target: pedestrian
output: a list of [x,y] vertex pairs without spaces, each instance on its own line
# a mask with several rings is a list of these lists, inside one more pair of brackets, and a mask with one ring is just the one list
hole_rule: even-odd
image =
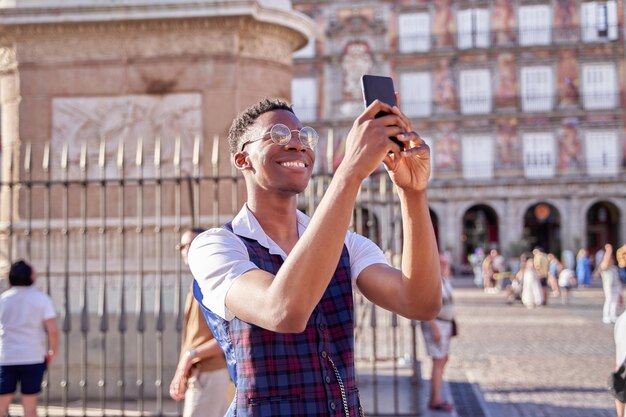
[[579,288],[587,288],[590,284],[592,271],[591,267],[591,263],[586,249],[582,248],[578,252],[576,259],[576,274]]
[[[193,296],[192,287],[190,287],[186,298],[181,350],[178,364],[169,388],[170,396],[177,401],[184,399],[183,417],[223,417],[233,396],[228,394],[231,383],[227,368],[224,354],[208,326],[198,303]],[[188,266],[188,251],[193,239],[205,230],[198,228],[194,228],[184,232],[177,247],[184,263]]]
[[[432,410],[451,412],[454,408],[453,404],[442,399],[442,388],[444,371],[449,358],[449,352],[451,337],[455,335],[454,330],[456,326],[453,299],[453,288],[450,281],[450,276],[442,272],[442,307],[439,313],[435,319],[428,321],[421,321],[420,323],[427,354],[431,357],[432,363],[430,390],[430,395],[428,404],[428,408]],[[440,256],[440,265],[441,271],[445,271],[449,261],[443,252]]]
[[468,255],[468,260],[472,268],[474,275],[474,285],[479,288],[484,287],[484,284],[482,274],[482,264],[484,260],[485,256],[483,249],[481,247],[477,247],[472,254]]
[[533,263],[535,268],[537,272],[539,282],[541,287],[542,295],[542,304],[547,306],[548,296],[548,287],[549,265],[549,261],[547,255],[541,247],[536,247],[533,251]]
[[9,289],[0,296],[0,415],[6,416],[19,382],[24,417],[36,417],[38,396],[45,371],[52,363],[56,355],[59,335],[56,319],[56,313],[51,298],[33,285],[38,277],[35,269],[25,261],[19,260],[11,265],[9,275]]
[[623,284],[626,284],[626,243],[619,248],[618,248],[616,252],[616,256],[618,264],[619,275],[620,279]]
[[561,301],[562,304],[565,305],[569,303],[569,294],[572,287],[575,286],[576,279],[572,270],[567,268],[563,268],[560,272],[558,276],[558,285],[560,289]]
[[520,272],[522,277],[522,303],[528,308],[534,308],[543,305],[543,293],[541,284],[537,270],[535,266],[534,258],[530,253],[522,255],[520,264],[521,268]]
[[[626,360],[626,313],[622,313],[619,317],[615,324],[614,331],[614,336],[616,351],[616,369],[619,369]],[[622,402],[616,399],[615,402],[617,417],[625,417],[625,404]]]
[[[311,218],[297,210],[297,195],[304,191],[313,172],[317,134],[312,128],[303,126],[289,105],[283,101],[265,99],[241,113],[233,122],[229,136],[233,164],[243,173],[247,192],[247,201],[237,216],[221,228],[212,229],[198,236],[191,245],[189,261],[195,280],[194,294],[203,306],[208,321],[226,356],[237,391],[227,415],[278,416],[360,415],[360,405],[354,367],[354,311],[352,289],[353,282],[365,297],[374,303],[410,319],[429,320],[435,317],[441,306],[441,282],[437,247],[426,195],[430,166],[429,148],[413,129],[409,120],[399,109],[376,100],[357,118],[347,136],[345,155]],[[365,237],[348,231],[361,182],[383,162],[398,192],[401,207],[404,243],[400,270],[389,266],[382,250]],[[402,141],[407,150],[402,152],[397,144],[388,139],[393,136]],[[380,112],[389,113],[382,117],[374,118]]]
[[608,243],[604,245],[603,257],[600,263],[599,268],[605,299],[603,310],[603,323],[615,323],[617,319],[617,310],[622,287],[619,278],[617,269],[614,263],[613,254],[613,248],[611,244]]

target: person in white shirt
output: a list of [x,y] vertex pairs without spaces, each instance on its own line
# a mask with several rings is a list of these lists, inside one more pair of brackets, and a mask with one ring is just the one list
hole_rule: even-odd
[[52,362],[56,354],[59,333],[56,323],[56,315],[51,298],[33,286],[37,276],[36,271],[28,264],[21,260],[12,264],[9,274],[10,288],[0,296],[0,415],[5,416],[19,382],[24,417],[37,417],[37,395],[41,390],[41,384],[45,370]]

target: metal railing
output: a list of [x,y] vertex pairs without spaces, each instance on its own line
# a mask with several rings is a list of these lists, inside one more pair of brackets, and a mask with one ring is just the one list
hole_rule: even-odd
[[[174,247],[187,227],[219,227],[238,211],[244,200],[243,180],[220,155],[220,139],[216,137],[210,144],[210,152],[202,154],[200,138],[195,140],[193,149],[181,149],[180,140],[175,140],[174,155],[161,155],[161,140],[154,140],[154,154],[147,154],[145,141],[121,142],[114,152],[104,141],[98,146],[79,145],[78,160],[72,163],[70,144],[58,149],[27,144],[15,149],[5,148],[4,178],[0,183],[0,248],[4,267],[18,258],[28,259],[39,272],[38,286],[51,295],[59,314],[58,319],[61,330],[60,353],[46,377],[42,402],[46,415],[138,415],[147,416],[180,415],[180,407],[168,398],[167,389],[177,363],[183,319],[183,298],[192,279]],[[400,415],[415,412],[401,407],[401,403],[417,403],[417,387],[411,390],[410,399],[403,399],[399,389],[402,380],[415,385],[419,375],[416,324],[374,307],[360,296],[356,296],[356,362],[362,389],[368,393],[368,414]],[[398,202],[387,175],[374,174],[359,193],[352,228],[373,238],[393,261],[397,263],[401,247]],[[333,172],[317,172],[298,204],[311,215],[328,185]],[[391,400],[380,398],[378,380],[391,377],[397,390]]]

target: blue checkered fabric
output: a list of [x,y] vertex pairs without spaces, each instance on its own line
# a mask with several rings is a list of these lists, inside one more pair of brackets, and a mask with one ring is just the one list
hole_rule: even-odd
[[[326,291],[309,319],[305,330],[298,334],[285,334],[273,332],[242,321],[236,318],[228,322],[202,306],[211,330],[225,353],[231,376],[236,383],[237,391],[236,396],[226,416],[291,416],[345,416],[339,383],[329,359],[333,361],[344,384],[350,416],[359,416],[359,401],[354,368],[353,301],[348,250],[344,247],[336,271]],[[251,261],[265,271],[276,274],[284,261],[279,255],[273,255],[256,241],[239,236],[247,248]],[[194,292],[201,304],[202,295],[196,282]],[[223,227],[232,232],[232,226],[229,222]]]

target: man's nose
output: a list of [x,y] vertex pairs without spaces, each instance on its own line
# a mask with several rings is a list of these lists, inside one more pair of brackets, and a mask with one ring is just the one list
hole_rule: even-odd
[[292,133],[291,137],[289,142],[285,145],[286,149],[291,149],[299,151],[306,151],[306,147],[301,141],[298,133]]

